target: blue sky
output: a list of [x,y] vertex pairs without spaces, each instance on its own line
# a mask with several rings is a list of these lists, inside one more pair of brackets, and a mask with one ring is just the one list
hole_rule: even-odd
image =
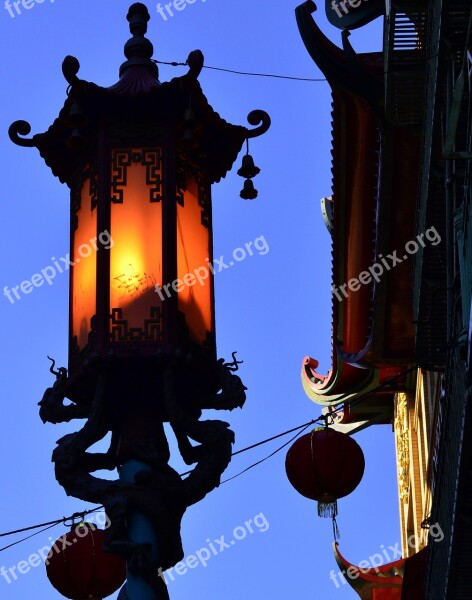
[[[241,158],[226,179],[213,187],[214,255],[226,255],[263,235],[270,251],[247,258],[215,276],[218,356],[229,358],[234,349],[244,361],[240,374],[249,391],[245,409],[218,416],[230,421],[236,436],[236,450],[318,417],[321,409],[304,396],[299,377],[302,358],[308,354],[319,360],[322,373],[330,368],[330,241],[320,213],[319,198],[331,194],[330,149],[330,91],[327,82],[313,83],[233,75],[204,69],[199,80],[212,106],[228,121],[246,126],[246,115],[255,107],[268,111],[273,121],[268,134],[251,142],[251,152],[262,173],[254,180],[260,196],[252,203],[239,198],[242,180],[236,173]],[[12,17],[0,2],[2,94],[0,100],[0,139],[3,194],[0,206],[1,287],[13,288],[51,263],[51,257],[65,257],[69,248],[69,196],[67,187],[54,178],[35,149],[15,147],[6,135],[9,124],[19,118],[30,121],[33,134],[47,130],[63,105],[67,85],[61,73],[61,62],[68,53],[80,59],[80,77],[105,86],[115,84],[129,32],[125,18],[130,1],[54,0],[26,1]],[[222,486],[185,514],[182,531],[184,547],[189,555],[224,535],[226,540],[233,539],[233,531],[258,515],[261,526],[222,552],[170,582],[171,600],[219,598],[224,594],[227,600],[264,598],[339,599],[355,597],[346,584],[336,588],[328,574],[336,568],[331,547],[331,523],[316,516],[316,504],[298,495],[285,478],[283,451],[260,466]],[[50,457],[57,438],[80,427],[79,422],[62,425],[42,425],[36,404],[53,381],[46,355],[53,355],[60,365],[67,365],[68,277],[65,273],[11,304],[3,294],[0,299],[3,345],[1,370],[3,431],[0,440],[3,488],[0,500],[0,532],[4,532],[68,515],[91,506],[67,496],[56,482]],[[299,38],[294,15],[296,2],[255,3],[251,0],[197,0],[165,20],[156,11],[156,3],[147,2],[152,17],[148,32],[158,60],[184,62],[190,50],[202,49],[207,65],[239,70],[322,78]],[[358,562],[400,540],[392,427],[378,426],[355,436],[365,453],[366,469],[363,481],[352,495],[340,501],[341,552],[350,560]],[[0,577],[0,600],[61,597],[49,584],[42,564],[9,583]],[[67,530],[62,524],[0,553],[0,566],[12,567]],[[381,19],[353,33],[351,41],[358,51],[373,51],[381,48]],[[280,440],[234,458],[225,475],[231,476],[275,449]],[[327,24],[321,7],[316,18],[331,40],[340,45],[340,31]],[[160,66],[161,81],[185,73],[185,69]],[[1,538],[2,547],[22,536]]]

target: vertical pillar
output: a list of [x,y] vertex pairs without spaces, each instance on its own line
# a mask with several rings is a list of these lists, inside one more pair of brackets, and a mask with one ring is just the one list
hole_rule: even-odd
[[[130,510],[127,516],[127,532],[130,540],[138,544],[150,544],[152,547],[152,557],[157,563],[158,555],[158,540],[153,526],[151,522],[147,517],[135,510]],[[127,574],[126,591],[129,600],[160,600],[149,584],[142,576],[131,573],[127,567]],[[130,459],[120,469],[120,480],[127,483],[135,483],[134,478],[137,473],[144,470],[151,471],[152,469],[145,463],[134,459]]]

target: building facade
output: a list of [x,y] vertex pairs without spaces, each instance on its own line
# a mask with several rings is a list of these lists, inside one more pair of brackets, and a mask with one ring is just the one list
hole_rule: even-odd
[[[395,440],[403,559],[380,572],[360,569],[350,583],[361,598],[460,600],[472,597],[469,541],[472,537],[472,421],[470,410],[472,215],[470,179],[472,151],[472,7],[469,0],[385,0],[383,45],[379,52],[358,54],[350,44],[348,27],[341,31],[342,48],[332,43],[316,25],[315,4],[309,0],[296,9],[297,23],[306,48],[332,88],[332,197],[322,199],[323,217],[332,237],[332,367],[327,374],[317,373],[318,361],[307,356],[302,367],[302,380],[307,396],[333,414],[333,428],[350,434],[378,423],[392,423]],[[349,1],[351,25],[355,22],[356,3]],[[335,547],[338,564],[349,565]],[[368,19],[364,13],[356,26],[362,26]]]

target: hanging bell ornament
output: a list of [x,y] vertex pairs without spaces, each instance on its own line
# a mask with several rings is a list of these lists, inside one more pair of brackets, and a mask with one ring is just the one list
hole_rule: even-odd
[[237,174],[245,178],[249,179],[254,177],[260,172],[260,168],[255,166],[253,158],[249,153],[243,156],[241,168],[237,172]]
[[79,128],[85,124],[86,118],[79,104],[74,101],[72,105],[71,105],[68,118],[71,125],[75,128]]
[[68,148],[72,150],[80,150],[86,146],[87,140],[80,132],[78,129],[74,129],[71,134],[66,143]]
[[252,200],[256,198],[258,194],[258,192],[254,187],[253,183],[250,179],[246,179],[244,183],[244,186],[240,193],[240,197],[246,200]]
[[182,143],[185,147],[188,150],[192,150],[196,148],[198,144],[193,132],[193,128],[187,127],[182,138]]
[[184,126],[187,128],[193,128],[196,124],[196,117],[193,108],[190,107],[185,110],[184,117]]

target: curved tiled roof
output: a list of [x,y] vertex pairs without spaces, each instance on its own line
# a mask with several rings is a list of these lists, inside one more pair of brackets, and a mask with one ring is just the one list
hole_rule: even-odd
[[304,43],[313,59],[326,77],[332,88],[332,163],[333,185],[332,278],[333,287],[332,340],[332,367],[325,376],[317,372],[318,362],[308,357],[304,360],[301,373],[304,390],[311,399],[322,405],[328,406],[350,401],[381,385],[379,393],[391,398],[392,390],[383,384],[393,378],[400,387],[405,385],[406,377],[402,374],[413,361],[412,301],[410,285],[412,260],[385,272],[381,278],[371,276],[362,283],[353,281],[393,250],[410,240],[413,232],[416,181],[415,177],[419,142],[412,133],[404,128],[394,128],[385,119],[383,107],[383,69],[382,54],[356,55],[344,34],[342,50],[327,39],[311,17],[315,5],[309,1],[296,8],[297,20]]

